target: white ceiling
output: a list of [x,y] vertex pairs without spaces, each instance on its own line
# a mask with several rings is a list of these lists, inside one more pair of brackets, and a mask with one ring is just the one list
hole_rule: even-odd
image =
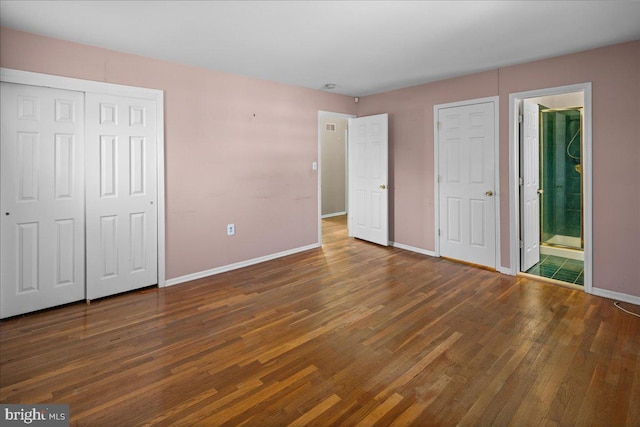
[[7,27],[120,51],[321,90],[325,83],[336,83],[334,92],[356,97],[424,83],[445,78],[627,41],[640,39],[640,1],[275,1],[1,1],[0,6],[0,24]]

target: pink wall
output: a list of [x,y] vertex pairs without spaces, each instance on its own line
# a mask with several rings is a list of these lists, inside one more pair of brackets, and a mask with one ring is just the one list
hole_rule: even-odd
[[510,93],[579,83],[592,82],[593,110],[593,209],[594,287],[640,297],[640,156],[640,155],[640,41],[617,45],[427,84],[361,98],[357,115],[385,112],[390,113],[390,135],[393,199],[391,234],[393,241],[429,250],[434,250],[433,131],[433,105],[496,95],[500,96],[499,127],[500,134],[501,250],[502,267],[510,267],[509,252],[509,125],[508,106]]
[[[500,95],[500,194],[508,195],[508,99],[509,93],[591,81],[593,92],[594,287],[640,297],[640,113],[640,41],[632,42],[476,74],[361,98],[356,106],[351,98],[110,51],[1,28],[0,33],[0,66],[4,67],[165,90],[165,105],[167,212],[167,278],[172,278],[317,242],[317,175],[310,168],[317,155],[317,110],[363,114],[390,113],[391,240],[430,251],[434,249],[433,136],[433,106],[437,104]],[[502,266],[509,267],[509,199],[501,197],[501,234]],[[239,230],[234,238],[225,236],[225,224],[234,222]]]
[[[354,114],[356,105],[350,97],[327,93],[105,50],[2,28],[0,32],[0,66],[4,67],[98,81],[165,90],[166,210],[166,275],[169,279],[316,243],[318,206],[317,171],[312,171],[312,162],[317,160],[317,123],[319,110]],[[226,223],[236,223],[236,236],[226,236]]]
[[[640,78],[640,41],[636,41],[506,68],[500,70],[500,157],[506,160],[508,153],[508,99],[509,93],[534,89],[587,82],[592,82],[593,132],[592,142],[593,156],[593,286],[640,297],[640,199],[638,189],[640,185]],[[500,170],[501,176],[508,176],[508,161],[503,161]],[[508,235],[503,226],[502,249],[504,258]],[[504,179],[501,183],[501,191],[507,191],[508,183]],[[508,208],[503,204],[500,215],[508,215]]]

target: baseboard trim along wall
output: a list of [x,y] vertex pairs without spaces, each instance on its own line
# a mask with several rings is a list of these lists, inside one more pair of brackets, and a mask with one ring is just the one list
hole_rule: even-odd
[[302,252],[321,247],[317,242],[313,244],[256,258],[207,270],[186,275],[166,280],[166,286],[171,286],[207,277],[249,266]]
[[[424,249],[415,247],[395,242],[390,242],[390,246],[392,246],[397,248],[414,252],[434,257],[436,257],[435,251],[431,251]],[[502,274],[511,275],[511,269],[504,267],[499,267],[495,270]]]
[[640,297],[630,295],[626,294],[598,288],[593,287],[591,294],[622,302],[624,302],[640,306]]
[[[313,249],[321,247],[317,242],[313,244],[252,259],[207,270],[186,275],[166,280],[166,286],[171,286],[207,277],[264,262]],[[640,306],[640,297],[630,295],[593,287],[592,294],[610,299],[637,305]],[[395,242],[390,242],[390,246],[401,249],[433,257],[435,257],[435,252]],[[501,267],[497,271],[503,274],[510,274],[510,269]]]
[[348,213],[345,211],[341,211],[343,212],[338,212],[326,214],[323,214],[321,217],[322,219],[339,216],[345,215]]
[[414,252],[433,257],[436,257],[435,252],[424,249],[411,246],[395,242],[390,242],[390,246],[405,250]]

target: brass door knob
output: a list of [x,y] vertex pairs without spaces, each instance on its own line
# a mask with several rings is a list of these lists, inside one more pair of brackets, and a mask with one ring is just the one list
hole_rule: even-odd
[[494,195],[493,194],[493,191],[489,190],[485,192],[485,195],[490,196]]
[[385,184],[383,184],[379,186],[379,188],[384,189],[386,189],[387,188]]

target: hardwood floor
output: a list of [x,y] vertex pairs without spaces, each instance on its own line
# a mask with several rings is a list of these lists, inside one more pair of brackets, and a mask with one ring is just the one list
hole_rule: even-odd
[[149,289],[92,302],[90,306],[81,303],[0,322],[0,399],[2,403],[70,403],[72,425],[106,426],[169,425],[323,426],[328,425],[588,425],[607,426],[640,425],[640,320],[615,308],[610,300],[524,278],[516,278],[394,248],[386,248],[347,238],[343,217],[326,219],[323,248],[168,288]]

